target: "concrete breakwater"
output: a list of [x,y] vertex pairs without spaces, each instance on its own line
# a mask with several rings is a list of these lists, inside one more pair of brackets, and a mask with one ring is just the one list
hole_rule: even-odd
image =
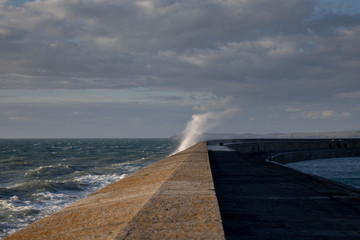
[[351,239],[358,240],[360,235],[360,190],[319,177],[305,174],[265,159],[293,161],[305,160],[309,157],[318,158],[337,156],[341,157],[351,154],[359,156],[359,139],[338,141],[330,139],[318,140],[283,140],[262,139],[252,140],[220,141],[211,143],[225,145],[237,151],[219,151],[222,146],[210,148],[209,155],[213,178],[222,219],[223,227],[226,239],[243,239],[247,240],[262,239],[323,240],[347,240]]
[[157,162],[74,203],[56,213],[44,218],[5,238],[10,239],[226,239],[357,239],[360,234],[360,190],[295,171],[266,160],[276,161],[281,163],[308,159],[351,156],[360,156],[360,139],[243,139],[241,140],[228,140],[208,141],[208,144],[225,145],[235,151],[207,151],[206,143],[201,142],[186,150]]
[[157,162],[141,170],[90,195],[47,217],[40,220],[5,238],[6,240],[15,239],[127,239],[224,239],[224,235],[217,201],[214,189],[206,144],[202,142],[186,150]]

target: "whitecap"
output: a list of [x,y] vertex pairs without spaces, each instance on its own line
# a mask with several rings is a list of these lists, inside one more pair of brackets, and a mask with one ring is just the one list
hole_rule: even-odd
[[14,212],[20,212],[24,211],[31,210],[31,207],[29,202],[28,201],[26,202],[19,201],[17,196],[15,195],[9,198],[11,199],[8,200],[0,200],[0,205],[3,210],[6,210]]
[[125,177],[126,174],[119,175],[115,174],[109,175],[100,175],[88,174],[83,176],[73,178],[75,179],[73,180],[76,181],[87,186],[89,189],[87,190],[93,192],[91,191],[97,190],[100,188],[104,187],[109,184],[121,179]]

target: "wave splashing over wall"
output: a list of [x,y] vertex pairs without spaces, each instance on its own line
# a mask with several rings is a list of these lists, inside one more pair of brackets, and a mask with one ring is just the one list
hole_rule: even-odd
[[220,124],[222,118],[231,114],[235,112],[235,109],[228,109],[221,112],[208,112],[201,114],[193,114],[192,119],[188,122],[186,127],[184,131],[182,132],[181,136],[181,141],[178,147],[172,154],[172,155],[184,150],[190,147],[195,144],[200,140],[202,135],[207,131],[215,127]]

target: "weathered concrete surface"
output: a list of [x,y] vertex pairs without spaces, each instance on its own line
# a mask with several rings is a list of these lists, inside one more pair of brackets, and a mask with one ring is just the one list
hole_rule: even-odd
[[360,239],[360,190],[349,187],[318,177],[307,175],[274,163],[264,161],[259,155],[246,154],[239,152],[209,151],[210,162],[213,174],[214,183],[219,204],[226,239],[265,240],[306,240],[314,239],[339,240]]
[[16,239],[129,239],[224,239],[224,235],[217,200],[215,195],[206,146],[204,142],[198,144],[187,150],[162,160],[143,169],[90,195],[83,199],[72,204],[56,213],[38,221],[4,239]]

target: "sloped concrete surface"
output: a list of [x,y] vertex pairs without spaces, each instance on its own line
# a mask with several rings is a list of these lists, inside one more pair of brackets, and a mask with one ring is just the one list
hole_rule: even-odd
[[4,239],[8,240],[17,239],[129,239],[224,239],[224,235],[217,201],[214,189],[206,145],[203,141],[186,150],[162,160],[143,169],[88,196],[49,216],[34,223]]

